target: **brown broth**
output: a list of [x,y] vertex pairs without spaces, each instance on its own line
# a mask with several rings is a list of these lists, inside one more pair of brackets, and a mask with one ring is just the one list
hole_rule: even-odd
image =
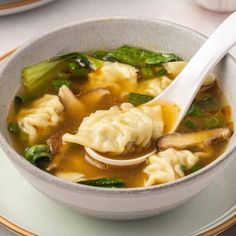
[[[82,146],[74,144],[68,144],[68,147],[62,152],[56,155],[50,166],[52,167],[49,172],[55,175],[60,172],[76,172],[83,173],[87,178],[110,177],[116,177],[125,180],[126,187],[139,187],[143,186],[147,176],[143,171],[145,163],[136,166],[128,167],[112,167],[108,166],[104,169],[100,169],[92,165],[85,160],[85,151]],[[217,98],[217,109],[215,110],[204,113],[204,117],[195,117],[187,115],[178,128],[178,132],[192,132],[192,131],[204,129],[204,119],[217,113],[224,118],[224,122],[220,125],[223,126],[232,125],[230,108],[221,90],[217,85],[217,84],[210,89],[198,95],[195,100],[205,95],[210,95],[215,98]],[[87,109],[86,113],[79,117],[75,114],[72,114],[65,110],[65,116],[64,120],[51,134],[46,137],[44,137],[37,141],[38,144],[44,144],[51,135],[58,135],[60,136],[65,133],[75,133],[78,129],[83,117],[88,115],[96,110],[107,109],[112,106],[120,104],[127,101],[126,96],[122,99],[113,95],[109,98],[96,105],[96,101],[83,101]],[[165,122],[165,132],[169,131],[175,119],[178,108],[164,104],[163,115]],[[213,154],[209,158],[201,160],[201,164],[206,165],[211,162],[223,152],[228,142],[226,141],[212,146]],[[91,89],[90,85],[86,82],[86,79],[79,80],[73,80],[72,87],[73,92],[77,93],[79,89],[81,94],[85,93]],[[27,144],[21,141],[19,137],[11,134],[13,145],[21,155],[27,146]],[[199,128],[192,130],[188,128],[184,125],[186,120],[190,120],[196,124]],[[121,157],[110,156],[113,158],[120,159],[134,158],[135,154],[125,154]],[[17,112],[12,108],[9,114],[8,120],[14,120]],[[53,94],[57,94],[56,90],[49,88],[47,92]]]

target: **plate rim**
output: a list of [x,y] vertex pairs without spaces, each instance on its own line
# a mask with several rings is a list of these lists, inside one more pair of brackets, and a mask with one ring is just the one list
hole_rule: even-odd
[[[208,229],[203,230],[199,229],[196,233],[197,235],[202,236],[212,236],[217,235],[225,231],[236,224],[236,222],[235,207],[234,207],[230,209],[224,214],[230,214],[231,210],[232,210],[232,216],[230,215],[229,217],[225,217],[225,220],[221,220],[220,222],[216,222],[216,225]],[[33,233],[14,223],[4,217],[0,215],[0,224],[1,224],[7,228],[17,233],[21,233],[24,236],[35,236],[38,234]],[[0,55],[0,62],[7,58],[11,55],[16,51],[18,47],[17,47],[8,51],[2,55]],[[34,2],[39,1],[41,0],[24,0],[30,2],[28,1]],[[214,225],[214,221],[209,224],[213,223]]]
[[13,8],[21,7],[37,2],[41,1],[39,0],[20,0],[20,1],[9,3],[0,3],[0,10],[5,10]]
[[37,236],[37,235],[27,230],[22,227],[17,225],[11,221],[6,218],[7,217],[0,216],[0,224],[2,224],[5,228],[9,229],[9,230],[21,235],[26,236]]
[[51,2],[55,0],[19,0],[18,2],[6,3],[0,3],[0,17],[3,16],[14,14],[26,11],[39,7],[43,5]]

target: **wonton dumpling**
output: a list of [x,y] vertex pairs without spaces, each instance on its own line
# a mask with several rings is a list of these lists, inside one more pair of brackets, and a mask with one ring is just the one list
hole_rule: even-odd
[[98,88],[109,88],[113,93],[117,94],[121,92],[125,95],[129,92],[134,91],[137,85],[137,74],[138,70],[135,67],[128,65],[116,62],[105,62],[103,66],[97,70],[93,72],[89,73],[89,85],[91,89]]
[[[173,78],[177,77],[178,75],[184,68],[187,64],[187,62],[185,61],[172,61],[174,62],[169,62],[164,64],[165,69],[166,69],[168,74]],[[216,79],[216,76],[214,74],[210,73],[209,73],[204,80],[202,85],[208,85],[214,83]]]
[[164,64],[164,66],[168,74],[173,78],[175,78],[183,69],[187,64],[187,62],[185,61],[174,61],[172,62],[168,62]]
[[84,104],[80,101],[79,100],[66,85],[62,85],[64,86],[61,86],[58,92],[58,95],[61,101],[64,106],[65,110],[69,111],[71,113],[78,114],[82,114],[85,112],[85,108]]
[[62,140],[66,142],[75,143],[95,149],[96,151],[105,152],[110,152],[119,154],[132,149],[133,145],[137,145],[140,147],[146,147],[150,143],[151,139],[156,139],[162,135],[164,126],[161,111],[161,107],[157,105],[155,107],[151,107],[146,108],[143,106],[139,109],[128,103],[123,103],[120,107],[116,106],[111,107],[109,110],[100,110],[93,113],[88,117],[84,118],[78,130],[77,134],[73,135],[69,134],[63,134]]
[[154,105],[150,106],[146,104],[143,105],[139,107],[146,115],[147,115],[152,119],[153,123],[152,139],[156,140],[158,138],[163,134],[164,129],[164,125],[162,113],[162,109],[160,105]]
[[176,150],[172,148],[167,149],[167,150],[159,152],[158,153],[153,155],[148,158],[148,164],[144,171],[148,176],[148,178],[145,184],[146,186],[150,186],[164,183],[169,182],[182,177],[186,175],[184,173],[181,169],[181,165],[185,166],[187,170],[191,169],[199,160],[198,156],[191,152],[192,151],[184,150]]
[[28,135],[28,141],[31,145],[36,141],[38,137],[41,137],[48,134],[52,128],[56,127],[61,120],[62,122],[63,116],[63,112],[64,108],[58,97],[59,96],[46,94],[41,98],[35,101],[28,107],[22,109],[19,113],[17,119],[18,124],[21,130]]
[[158,95],[165,89],[169,86],[172,81],[172,80],[167,77],[167,76],[164,76],[160,77],[143,81],[138,84],[138,87],[137,92],[140,93],[149,95],[154,97]]

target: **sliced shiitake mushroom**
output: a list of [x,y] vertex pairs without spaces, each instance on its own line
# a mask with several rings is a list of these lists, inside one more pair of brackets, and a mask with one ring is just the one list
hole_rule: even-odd
[[215,129],[207,130],[197,132],[189,133],[176,133],[168,134],[163,136],[157,141],[157,145],[160,150],[164,150],[170,148],[180,149],[180,150],[188,148],[198,147],[200,148],[208,146],[212,144],[212,143],[219,142],[229,139],[232,135],[233,134],[233,130],[228,128],[219,128]]
[[109,90],[104,88],[96,88],[98,89],[94,89],[82,94],[77,97],[83,104],[89,104],[89,109],[92,111],[99,106],[104,103],[105,99],[107,102],[107,100],[109,101],[110,94],[111,94]]
[[210,73],[204,81],[199,91],[200,92],[206,91],[207,90],[213,87],[216,83],[216,77],[215,75]]
[[58,132],[50,136],[48,140],[46,140],[47,143],[50,149],[50,152],[54,155],[58,154],[60,151],[60,149],[62,145],[62,140],[61,138],[63,134],[60,132]]
[[62,143],[62,144],[59,149],[59,151],[53,158],[53,159],[48,166],[46,170],[49,172],[53,172],[53,171],[57,170],[60,165],[61,162],[65,156],[65,154],[70,146],[70,144],[66,143]]
[[76,114],[77,113],[83,114],[85,112],[85,108],[83,103],[78,99],[77,98],[67,86],[63,85],[59,90],[58,95],[61,101],[65,107],[65,109],[69,112]]

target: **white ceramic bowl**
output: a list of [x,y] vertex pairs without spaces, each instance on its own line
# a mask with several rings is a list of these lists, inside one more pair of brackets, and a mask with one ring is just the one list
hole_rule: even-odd
[[[130,219],[141,218],[155,215],[173,208],[183,203],[207,187],[221,171],[224,171],[226,166],[233,158],[232,153],[236,145],[234,135],[231,140],[226,152],[206,167],[195,173],[173,182],[157,186],[146,188],[114,189],[98,188],[67,182],[57,178],[33,166],[18,154],[15,151],[10,141],[6,125],[6,119],[9,107],[15,94],[21,85],[21,69],[25,66],[56,55],[56,54],[69,51],[88,51],[92,49],[111,49],[125,44],[147,48],[152,50],[173,52],[188,61],[204,41],[205,37],[187,28],[164,21],[135,18],[129,18],[121,17],[117,18],[95,19],[74,23],[51,31],[43,34],[27,43],[16,51],[1,69],[0,76],[0,125],[1,132],[0,137],[1,145],[15,166],[24,177],[28,181],[39,190],[54,199],[77,210],[81,213],[101,218],[114,219]],[[236,63],[229,54],[218,64],[214,72],[219,78],[219,82],[233,107],[236,107],[236,97],[234,94],[236,85],[233,81],[236,69]]]

